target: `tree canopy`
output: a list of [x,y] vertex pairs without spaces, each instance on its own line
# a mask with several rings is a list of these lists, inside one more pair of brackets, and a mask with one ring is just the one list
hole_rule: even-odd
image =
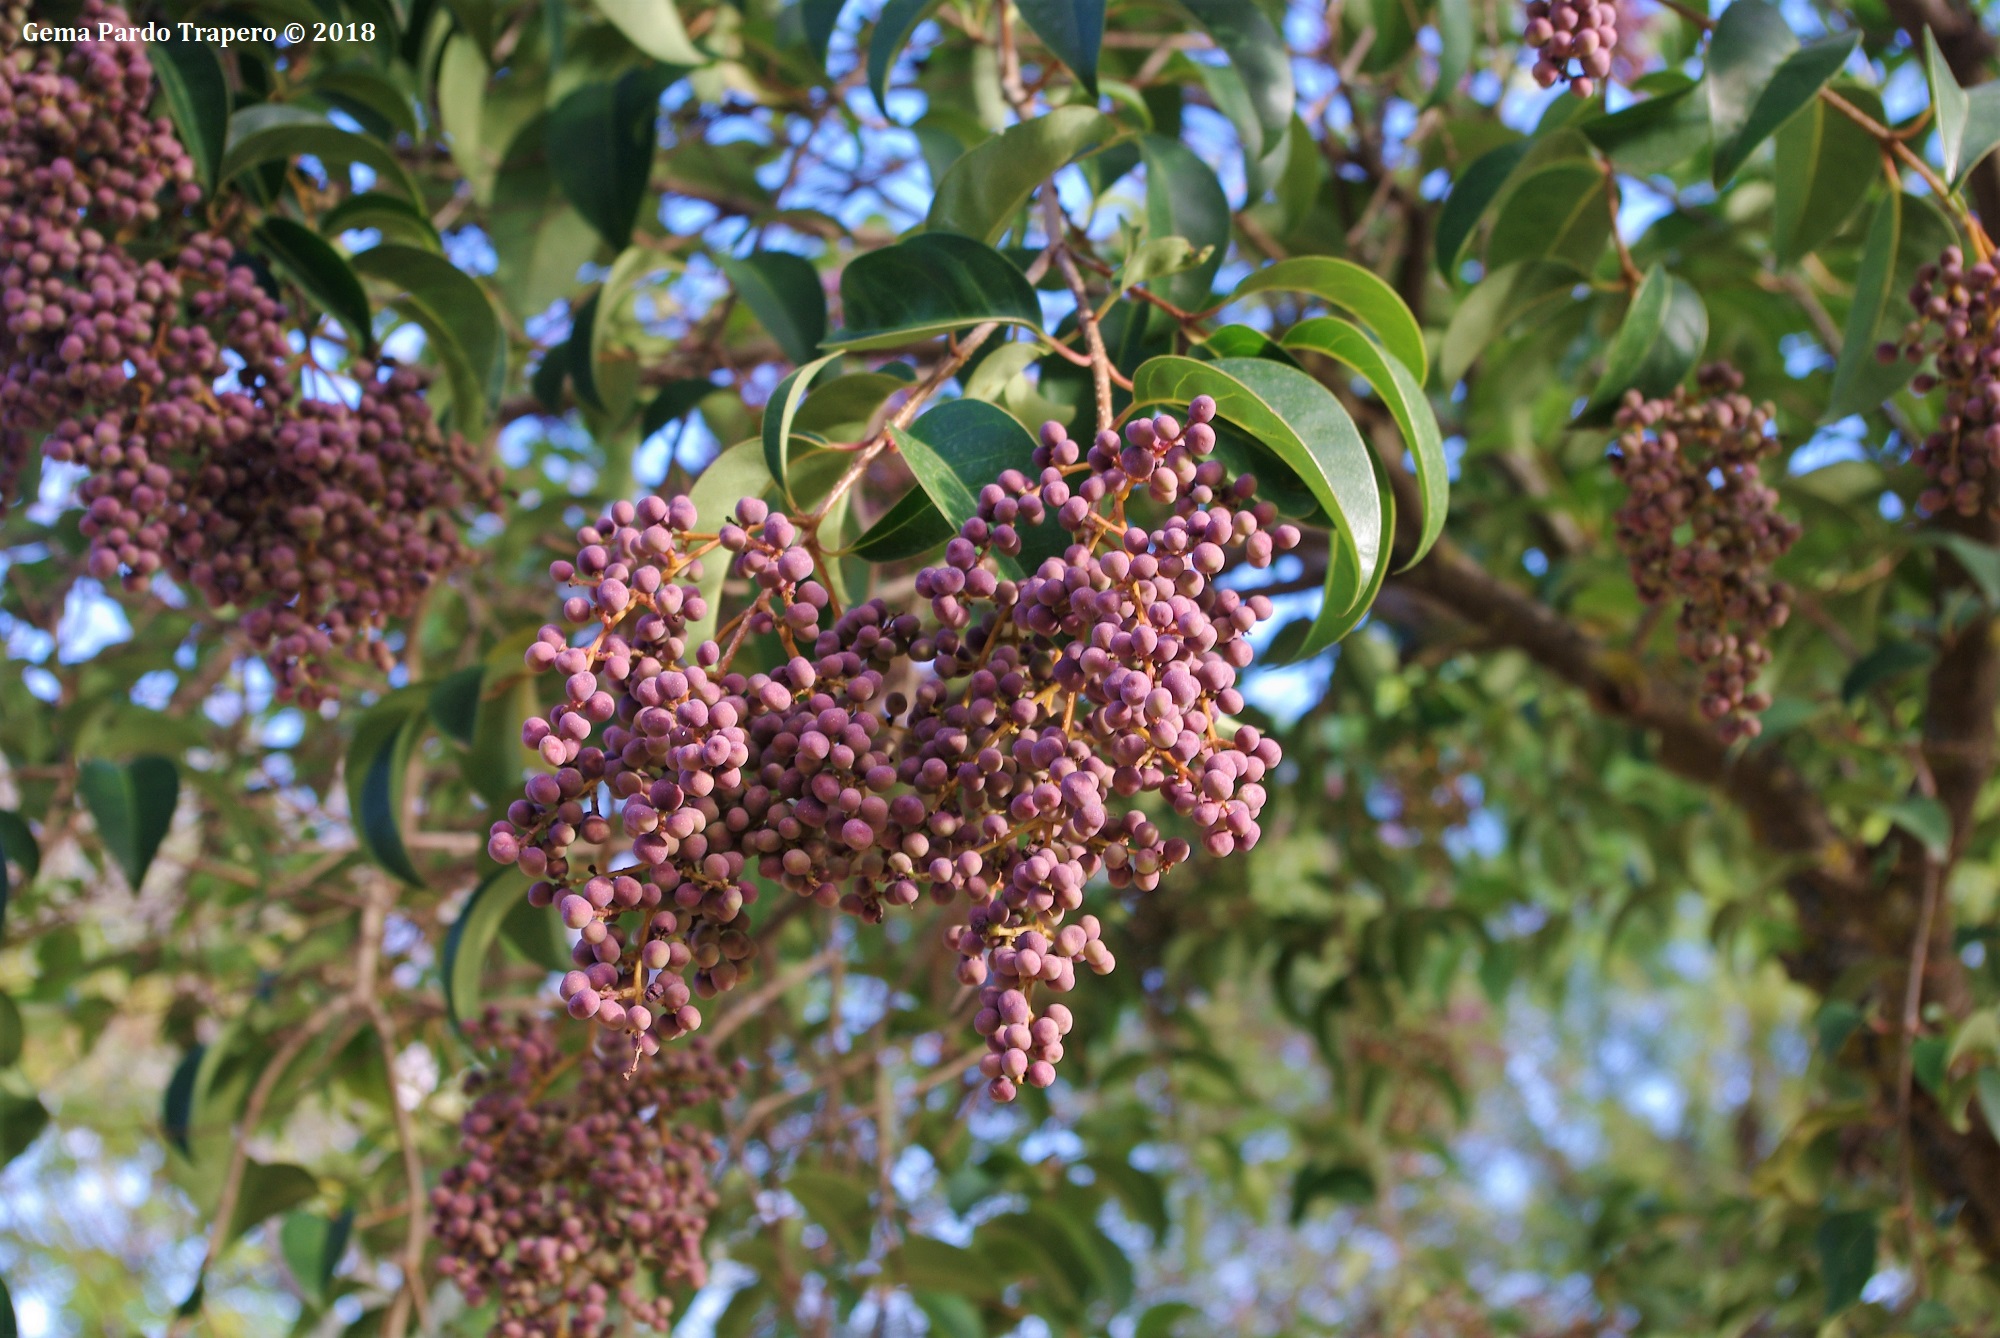
[[2000,838],[1993,781],[2000,639],[2000,212],[2000,37],[1962,0],[1531,0],[885,0],[248,0],[130,5],[70,0],[0,14],[0,1334],[692,1335],[1993,1334],[2000,1303]]

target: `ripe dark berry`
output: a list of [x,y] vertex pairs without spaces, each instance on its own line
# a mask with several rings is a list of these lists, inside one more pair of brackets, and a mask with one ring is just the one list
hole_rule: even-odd
[[1618,37],[1618,16],[1616,0],[1529,0],[1524,41],[1538,52],[1532,75],[1543,89],[1565,81],[1576,96],[1589,97],[1610,73]]

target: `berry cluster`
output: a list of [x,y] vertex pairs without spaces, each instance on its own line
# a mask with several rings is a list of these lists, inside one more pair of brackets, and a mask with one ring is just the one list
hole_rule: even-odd
[[443,1275],[458,1284],[474,1307],[494,1300],[499,1312],[494,1332],[504,1338],[576,1338],[614,1333],[620,1313],[634,1325],[663,1330],[670,1326],[672,1285],[702,1286],[706,1271],[702,1242],[716,1197],[708,1184],[709,1139],[697,1128],[673,1123],[680,1113],[731,1093],[729,1077],[699,1044],[678,1050],[634,1076],[620,1058],[592,1052],[565,1056],[554,1029],[539,1020],[518,1019],[509,1026],[491,1014],[466,1030],[475,1047],[504,1052],[505,1064],[468,1078],[472,1104],[462,1123],[462,1162],[445,1171],[431,1196]]
[[[809,533],[751,498],[709,534],[685,497],[619,503],[580,534],[577,559],[553,564],[576,640],[549,625],[526,655],[530,667],[564,675],[564,700],[526,724],[522,740],[548,764],[490,833],[489,853],[537,879],[529,894],[582,933],[561,989],[570,1013],[627,1034],[642,1054],[700,1024],[692,999],[730,988],[757,947],[737,920],[758,895],[756,878],[871,922],[922,897],[971,907],[948,935],[962,983],[982,989],[979,1028],[993,1049],[985,1068],[997,1099],[1051,1080],[1070,1014],[1056,1004],[1035,1015],[1032,994],[1073,989],[1079,967],[1101,974],[1115,965],[1094,916],[1077,917],[1089,879],[1146,891],[1193,852],[1190,839],[1167,835],[1138,801],[1155,796],[1217,857],[1254,845],[1276,742],[1224,721],[1243,708],[1235,678],[1253,657],[1249,634],[1271,606],[1216,583],[1233,554],[1260,568],[1300,536],[1214,458],[1213,401],[1198,397],[1185,428],[1165,414],[1101,436],[1087,453],[1050,423],[1027,473],[1009,469],[979,492],[976,512],[915,584],[933,617],[894,612],[878,598],[839,611],[821,582]],[[749,606],[697,646],[688,629],[710,613],[691,579],[718,549],[753,592]],[[629,846],[578,867],[572,847],[608,843],[615,818]],[[746,646],[776,646],[772,667],[747,673],[735,663]],[[1128,518],[1127,505],[1159,516],[1151,529]]]
[[1756,736],[1762,727],[1754,715],[1770,706],[1769,694],[1751,689],[1758,672],[1771,660],[1764,636],[1784,624],[1789,614],[1787,589],[1769,570],[1800,536],[1799,526],[1777,513],[1777,492],[1762,482],[1758,462],[1778,449],[1771,406],[1756,406],[1740,392],[1743,377],[1726,364],[1710,364],[1698,372],[1698,396],[1678,387],[1670,398],[1648,401],[1629,391],[1616,419],[1623,430],[1611,457],[1614,471],[1630,494],[1617,515],[1618,538],[1642,598],[1653,604],[1675,595],[1682,600],[1677,643],[1682,654],[1705,670],[1700,707],[1727,741]]
[[1950,511],[1969,518],[1985,511],[2000,515],[1991,480],[2000,472],[2000,337],[2000,271],[1990,259],[1968,265],[1958,247],[1949,247],[1937,263],[1922,266],[1908,297],[1917,317],[1907,326],[1902,346],[1883,344],[1877,351],[1884,362],[1901,356],[1920,363],[1934,356],[1934,371],[1919,373],[1913,384],[1918,394],[1928,394],[1942,383],[1947,401],[1934,429],[1912,454],[1929,481],[1917,500],[1921,510],[1934,515]]
[[[312,706],[325,694],[316,665],[338,646],[387,666],[390,656],[379,636],[389,620],[411,614],[425,588],[466,556],[451,514],[493,501],[499,484],[461,439],[441,434],[423,399],[424,374],[361,360],[345,370],[356,385],[356,405],[300,396],[294,320],[221,234],[200,230],[185,213],[202,195],[168,122],[146,116],[154,79],[142,46],[108,41],[22,48],[13,27],[0,62],[0,500],[9,495],[37,439],[49,457],[89,469],[80,489],[91,574],[138,589],[161,570],[189,581],[217,609],[233,609],[270,663],[283,695]],[[80,20],[123,21],[99,0],[89,0]]]
[[1576,96],[1590,97],[1600,81],[1609,76],[1619,35],[1616,0],[1529,0],[1524,41],[1539,52],[1531,73],[1543,89],[1565,81]]

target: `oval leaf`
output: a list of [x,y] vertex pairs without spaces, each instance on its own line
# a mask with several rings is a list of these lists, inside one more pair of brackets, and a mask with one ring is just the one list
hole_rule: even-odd
[[841,355],[829,354],[798,367],[781,381],[766,405],[762,423],[761,440],[767,479],[776,481],[788,505],[796,506],[790,482],[789,446],[794,423],[802,401],[814,378]]
[[900,345],[989,321],[1042,330],[1040,305],[1024,274],[997,251],[979,241],[949,233],[924,233],[892,246],[865,253],[849,263],[841,276],[841,290],[846,326],[822,346],[852,351]]
[[1243,145],[1248,159],[1259,160],[1276,147],[1289,126],[1294,110],[1294,87],[1289,52],[1281,35],[1262,9],[1251,0],[1182,0],[1183,6],[1226,53],[1247,94],[1264,136],[1261,143]]
[[314,303],[345,326],[356,350],[372,350],[371,308],[362,285],[347,261],[316,232],[290,219],[276,216],[266,219],[251,235],[280,272],[297,284]]
[[414,685],[388,694],[361,715],[347,753],[345,775],[350,816],[361,848],[376,865],[413,886],[423,882],[410,860],[401,833],[404,793],[410,756],[429,721],[427,706],[431,688]]
[[893,437],[919,483],[867,531],[848,551],[874,563],[913,557],[949,540],[976,510],[976,492],[1009,468],[1028,470],[1036,444],[1034,436],[1008,412],[990,403],[971,398],[942,403],[917,419],[908,431],[896,430]]
[[1533,141],[1521,139],[1491,150],[1475,160],[1453,184],[1436,223],[1435,257],[1439,270],[1449,279],[1456,281],[1461,261],[1479,222],[1501,193],[1504,186],[1530,150]]
[[[772,487],[772,476],[765,463],[762,441],[752,440],[736,443],[719,454],[702,472],[688,492],[702,524],[711,531],[733,513],[738,501],[746,497],[760,497]],[[732,557],[720,547],[703,559],[700,579],[683,583],[697,586],[707,605],[705,618],[688,623],[687,642],[692,647],[713,636],[718,623],[720,591]]]
[[[1872,135],[1817,97],[1777,131],[1774,174],[1773,241],[1780,265],[1792,265],[1840,231],[1868,194],[1881,170],[1881,152]],[[1841,95],[1880,120],[1882,111],[1879,99],[1870,89],[1841,88]]]
[[95,821],[100,839],[124,872],[132,889],[136,892],[170,826],[178,799],[179,781],[175,764],[167,758],[147,755],[124,765],[96,759],[83,762],[78,774],[78,790]]
[[1105,19],[1105,0],[1019,0],[1018,7],[1022,17],[1033,32],[1074,74],[1093,99],[1098,96],[1097,71]]
[[491,407],[497,405],[506,377],[507,345],[498,316],[480,284],[439,255],[423,248],[385,242],[352,258],[353,270],[400,290],[400,302],[427,333],[449,382],[454,410],[466,435],[477,436]]
[[960,234],[990,244],[1000,236],[1038,187],[1064,166],[1111,143],[1121,133],[1115,122],[1092,107],[1070,106],[1015,125],[971,149],[955,161],[939,181],[926,222],[927,229]]
[[[1798,47],[1798,41],[1777,6],[1766,0],[1738,0],[1724,11],[1711,34],[1706,60],[1706,80],[1716,152],[1714,180],[1718,186],[1726,182],[1747,153],[1735,158],[1734,147],[1748,126],[1753,109],[1781,65]],[[1777,129],[1774,122],[1765,133]]]
[[889,0],[882,7],[869,41],[867,60],[869,87],[878,106],[885,116],[889,115],[886,103],[887,79],[899,55],[916,29],[936,6],[939,0]]
[[1166,299],[1185,310],[1197,310],[1209,305],[1215,276],[1229,246],[1232,218],[1226,195],[1212,167],[1190,148],[1170,136],[1150,134],[1139,137],[1138,147],[1146,172],[1145,210],[1146,235],[1151,241],[1178,236],[1196,248],[1211,248],[1207,258],[1186,271],[1152,287]]
[[1277,290],[1310,293],[1348,311],[1374,332],[1388,352],[1414,373],[1420,385],[1427,376],[1427,352],[1420,324],[1393,287],[1374,273],[1352,262],[1322,257],[1303,257],[1276,262],[1248,276],[1231,295],[1232,302],[1254,292]]
[[1726,140],[1718,138],[1713,171],[1714,182],[1719,186],[1727,182],[1759,146],[1805,106],[1818,100],[1818,93],[1840,69],[1858,46],[1860,34],[1851,32],[1819,40],[1787,56],[1757,94],[1742,125]]
[[406,199],[387,193],[370,191],[349,196],[319,218],[322,235],[334,237],[348,230],[373,229],[381,233],[384,240],[396,240],[417,244],[434,251],[441,251],[442,244],[434,226],[420,210]]
[[420,202],[425,198],[415,179],[388,147],[372,137],[338,128],[318,115],[289,104],[260,104],[239,110],[230,120],[227,146],[217,171],[217,180],[225,182],[250,169],[271,162],[288,162],[307,154],[327,163],[362,163],[375,171],[384,183],[395,186],[410,200]]
[[691,68],[706,64],[705,57],[693,44],[672,0],[595,0],[595,7],[639,50],[666,64]]
[[1646,398],[1668,395],[1697,364],[1706,342],[1708,325],[1707,311],[1697,290],[1655,264],[1645,276],[1608,350],[1603,374],[1579,421],[1593,423],[1608,422],[1627,390],[1636,390]]
[[448,931],[440,960],[440,971],[448,1016],[458,1028],[478,1016],[483,1003],[481,981],[484,964],[503,924],[520,904],[525,904],[528,879],[511,865],[491,871],[474,890]]
[[203,42],[150,42],[147,52],[181,142],[187,150],[203,186],[213,190],[227,141],[232,100],[225,74],[213,48]]
[[18,813],[0,809],[0,943],[5,941],[4,933],[7,907],[13,883],[8,868],[10,864],[20,871],[20,886],[24,887],[38,875],[40,863],[39,845],[27,823]]
[[650,183],[658,143],[657,124],[661,96],[679,72],[656,66],[629,71],[617,80],[586,84],[570,93],[550,111],[544,127],[550,168],[565,197],[615,251],[625,250],[642,207],[651,196]]
[[787,359],[798,365],[810,360],[827,334],[827,300],[818,272],[806,257],[772,250],[743,257],[721,257],[718,262],[737,294],[777,342]]
[[1935,260],[1944,247],[1956,240],[1953,230],[1928,200],[1893,191],[1879,203],[1872,221],[1856,278],[1825,418],[1830,421],[1870,409],[1902,388],[1914,374],[1915,366],[1901,357],[1885,366],[1876,358],[1879,343],[1899,340],[1911,312],[1905,299],[1920,266]]

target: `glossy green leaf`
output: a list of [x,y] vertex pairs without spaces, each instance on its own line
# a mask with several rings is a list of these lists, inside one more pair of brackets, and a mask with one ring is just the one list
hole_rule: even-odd
[[1294,111],[1294,87],[1289,52],[1278,29],[1254,0],[1181,0],[1182,4],[1228,56],[1245,89],[1263,132],[1262,142],[1244,144],[1247,157],[1260,160],[1285,135]]
[[[1881,152],[1872,135],[1817,97],[1777,131],[1774,174],[1773,241],[1780,265],[1791,266],[1839,232],[1866,198],[1881,170]],[[1882,108],[1873,90],[1846,86],[1840,94],[1880,120]]]
[[1365,1166],[1349,1162],[1312,1164],[1302,1167],[1294,1178],[1290,1219],[1294,1226],[1303,1222],[1319,1199],[1329,1199],[1336,1203],[1361,1204],[1372,1202],[1377,1194],[1377,1179]]
[[0,1338],[19,1338],[17,1320],[11,1296],[4,1278],[0,1276]]
[[1821,1269],[1825,1313],[1830,1316],[1840,1313],[1859,1301],[1863,1288],[1875,1270],[1877,1246],[1877,1222],[1873,1211],[1860,1210],[1831,1213],[1822,1218],[1816,1233],[1816,1241]]
[[499,933],[500,939],[527,961],[549,971],[564,972],[574,965],[565,928],[554,906],[536,907],[524,895],[515,903],[514,907],[502,920]]
[[817,66],[824,71],[831,39],[846,0],[801,0],[800,11],[807,46]]
[[1931,860],[1941,862],[1949,857],[1952,841],[1952,826],[1949,813],[1937,799],[1924,796],[1911,796],[1879,808],[1876,812],[1917,840]]
[[[943,402],[917,419],[906,433],[897,433],[896,440],[919,483],[883,515],[848,551],[873,563],[914,557],[949,540],[976,508],[976,492],[1008,469],[1029,470],[1036,440],[1018,420],[996,405],[970,398]],[[958,515],[954,506],[968,508]]]
[[482,145],[488,84],[493,74],[478,44],[463,32],[446,42],[437,70],[434,93],[439,125],[453,161],[473,189],[475,200],[489,201],[498,157],[497,146]]
[[462,745],[470,746],[477,719],[477,712],[485,670],[478,664],[457,671],[438,681],[431,690],[427,704],[429,717],[443,735]]
[[497,314],[482,285],[438,254],[422,248],[385,242],[352,258],[354,271],[401,291],[398,300],[426,332],[450,383],[453,407],[468,435],[477,435],[491,407],[497,406],[507,373],[507,343]]
[[1945,178],[1950,179],[1957,176],[1970,110],[1970,99],[1951,71],[1932,31],[1924,27],[1924,64],[1929,87],[1934,126],[1938,135]]
[[847,264],[840,282],[846,326],[822,345],[846,352],[903,345],[989,321],[1041,330],[1041,308],[1024,274],[1002,255],[979,241],[949,233],[921,233],[901,243],[864,253]]
[[768,479],[776,481],[788,504],[796,507],[790,480],[789,448],[796,415],[815,377],[841,355],[828,354],[800,366],[780,381],[766,405],[761,430],[762,451]]
[[1596,423],[1608,421],[1627,390],[1637,390],[1646,399],[1668,395],[1694,369],[1705,346],[1709,327],[1706,307],[1695,288],[1656,264],[1647,272],[1606,352],[1604,371],[1579,421]]
[[446,936],[440,960],[440,970],[447,1013],[456,1027],[477,1019],[483,1006],[482,977],[484,966],[505,919],[525,900],[529,879],[512,866],[493,869],[483,879],[465,903]]
[[303,1292],[321,1305],[329,1303],[333,1275],[345,1253],[354,1222],[354,1211],[349,1208],[332,1217],[311,1213],[292,1213],[286,1217],[279,1234],[281,1251],[294,1280]]
[[288,218],[273,215],[252,232],[257,245],[279,271],[298,285],[317,306],[337,319],[347,330],[353,347],[361,351],[373,349],[371,311],[365,291],[347,260],[316,232]]
[[225,1242],[232,1242],[272,1216],[285,1212],[314,1197],[319,1188],[317,1179],[303,1167],[290,1164],[267,1164],[252,1160],[246,1164],[238,1195],[225,1236]]
[[1727,182],[1758,147],[1805,106],[1818,100],[1819,93],[1857,48],[1861,35],[1852,32],[1816,41],[1786,57],[1755,96],[1743,121],[1726,140],[1719,133],[1712,176],[1717,185]]
[[18,1007],[8,995],[0,991],[0,1069],[11,1067],[19,1060],[25,1046],[25,1025]]
[[1413,373],[1420,385],[1427,376],[1428,358],[1422,331],[1413,313],[1391,285],[1372,272],[1352,262],[1324,257],[1300,257],[1271,264],[1252,273],[1230,295],[1233,302],[1258,291],[1308,292],[1350,312],[1380,339],[1383,346]]
[[335,237],[348,230],[373,229],[379,231],[384,241],[398,241],[419,245],[434,251],[442,251],[441,239],[429,219],[411,202],[401,197],[383,192],[369,191],[351,195],[319,217],[321,235]]
[[208,1047],[198,1043],[186,1052],[175,1068],[163,1095],[162,1131],[170,1143],[186,1157],[193,1158],[191,1139],[194,1131],[194,1103],[200,1074]]
[[[1734,157],[1734,148],[1750,123],[1755,107],[1779,69],[1800,44],[1777,6],[1768,0],[1738,0],[1723,11],[1709,39],[1704,82],[1707,86],[1716,153],[1714,180],[1718,186],[1726,182],[1748,152]],[[1778,122],[1773,121],[1764,133],[1776,130]]]
[[1209,306],[1215,276],[1229,247],[1232,219],[1228,199],[1212,167],[1178,139],[1149,133],[1138,138],[1138,148],[1146,170],[1145,225],[1147,238],[1183,237],[1196,248],[1212,248],[1207,259],[1153,288],[1167,300],[1185,310],[1199,310]]
[[1455,91],[1470,66],[1478,36],[1472,0],[1439,0],[1435,17],[1439,46],[1436,79],[1425,105],[1438,105]]
[[777,342],[788,360],[799,365],[811,360],[827,333],[827,299],[818,271],[807,258],[787,252],[765,251],[742,257],[721,257],[718,262],[738,296]]
[[14,1090],[15,1084],[0,1085],[0,1169],[28,1149],[49,1123],[49,1112],[37,1096],[26,1090]]
[[1152,1305],[1140,1315],[1134,1328],[1132,1338],[1183,1338],[1198,1331],[1196,1327],[1183,1327],[1183,1322],[1201,1320],[1202,1312],[1190,1303],[1179,1301],[1170,1301]]
[[350,815],[361,850],[378,866],[411,885],[421,885],[423,879],[411,863],[402,835],[403,802],[410,757],[428,722],[429,687],[413,686],[391,692],[361,714],[346,755],[345,780]]
[[963,1295],[946,1291],[921,1289],[913,1291],[911,1298],[923,1313],[929,1324],[929,1332],[939,1338],[983,1338],[988,1333],[977,1306]]
[[40,852],[39,845],[26,821],[19,814],[9,810],[0,810],[0,943],[4,943],[7,906],[14,883],[9,866],[19,871],[19,885],[24,887],[35,879],[40,869]]
[[1582,133],[1624,172],[1644,176],[1666,171],[1682,164],[1710,145],[1712,134],[1708,101],[1695,82],[1684,78],[1680,86],[1663,91],[1612,114],[1592,119],[1581,127]]
[[230,120],[226,147],[217,171],[217,180],[225,182],[250,169],[271,162],[290,162],[303,155],[311,155],[328,164],[362,163],[375,171],[384,185],[396,187],[410,200],[421,202],[424,195],[414,178],[389,147],[370,136],[338,128],[319,115],[290,104],[256,104],[236,112]]
[[225,73],[212,47],[204,43],[169,41],[149,43],[147,52],[180,141],[193,161],[199,181],[208,189],[214,188],[227,142],[232,101]]
[[1899,340],[1911,313],[1905,298],[1921,265],[1933,262],[1945,246],[1957,240],[1951,227],[1927,200],[1901,193],[1890,193],[1878,204],[1866,240],[1843,333],[1825,418],[1830,421],[1868,410],[1901,389],[1914,373],[1914,366],[1902,358],[1885,365],[1876,358],[1879,343]]
[[1534,145],[1531,140],[1520,139],[1490,150],[1470,164],[1454,182],[1436,223],[1435,256],[1439,270],[1449,279],[1456,280],[1461,261],[1482,217],[1502,193],[1503,188]]
[[1440,432],[1434,412],[1415,373],[1401,359],[1383,349],[1358,328],[1338,318],[1327,317],[1304,321],[1287,332],[1281,344],[1288,349],[1309,349],[1339,361],[1359,374],[1389,409],[1415,463],[1422,506],[1420,537],[1409,563],[1422,559],[1442,532],[1449,500],[1449,481]]
[[1501,204],[1484,257],[1489,269],[1498,269],[1514,262],[1543,259],[1567,263],[1583,274],[1592,271],[1611,236],[1612,224],[1608,183],[1602,167],[1584,160],[1564,160],[1526,173]]
[[1093,99],[1098,96],[1097,70],[1105,20],[1105,0],[1019,0],[1018,7],[1022,17],[1033,32],[1074,74]]
[[869,40],[867,55],[867,71],[868,85],[879,108],[887,115],[886,97],[888,77],[898,57],[917,28],[937,5],[938,0],[888,0],[882,7]]
[[551,169],[564,195],[613,250],[622,251],[628,246],[642,207],[652,198],[651,178],[658,141],[657,123],[661,95],[681,72],[655,66],[628,71],[614,82],[593,82],[574,90],[549,112],[544,130]]
[[952,164],[938,183],[926,222],[928,230],[954,233],[990,244],[998,239],[1037,188],[1059,170],[1079,157],[1103,148],[1121,133],[1115,121],[1091,107],[1069,106],[1020,123],[972,148]]
[[1134,377],[1134,403],[1185,406],[1196,394],[1210,394],[1218,402],[1217,416],[1243,429],[1297,472],[1335,524],[1339,559],[1329,563],[1324,601],[1301,653],[1310,656],[1332,644],[1345,616],[1355,609],[1370,574],[1377,568],[1384,542],[1383,498],[1377,482],[1377,464],[1352,421],[1330,391],[1302,371],[1267,359],[1225,359],[1212,363],[1168,355],[1143,363]]
[[1954,188],[1960,186],[1974,169],[2000,144],[2000,84],[1989,82],[1975,86],[1967,92],[1968,104],[1966,125],[1960,141],[1957,172],[1950,178]]
[[1877,686],[1930,664],[1936,655],[1933,649],[1920,643],[1891,638],[1857,660],[1844,677],[1841,686],[1841,698],[1844,704],[1851,704],[1865,696]]
[[668,65],[692,67],[704,64],[706,59],[691,40],[672,0],[593,0],[595,7],[640,51]]
[[[764,459],[764,445],[760,439],[738,442],[719,454],[698,476],[688,493],[705,528],[720,525],[735,509],[737,502],[746,497],[759,497],[772,488],[773,479]],[[702,575],[698,580],[682,582],[697,586],[707,606],[705,617],[688,622],[687,643],[692,647],[713,636],[718,623],[720,595],[730,556],[719,549],[702,561]]]
[[1541,313],[1553,304],[1570,301],[1580,278],[1567,264],[1537,260],[1500,268],[1489,273],[1462,298],[1446,330],[1440,350],[1439,383],[1447,388],[1458,383],[1492,341],[1528,315]]
[[144,756],[122,765],[100,759],[86,760],[79,769],[77,788],[96,823],[99,838],[125,874],[130,887],[137,892],[160,845],[170,827],[179,796],[179,776],[175,763],[166,757]]

